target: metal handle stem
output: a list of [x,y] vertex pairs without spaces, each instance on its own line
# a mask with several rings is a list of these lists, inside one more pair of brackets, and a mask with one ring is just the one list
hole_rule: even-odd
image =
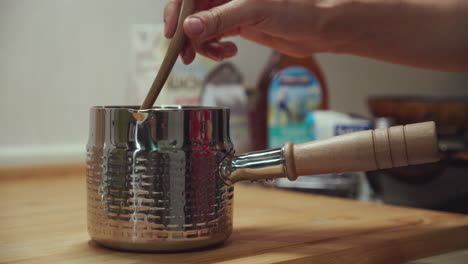
[[233,184],[239,181],[245,181],[270,180],[287,177],[287,172],[283,152],[283,148],[273,149],[248,153],[242,155],[236,156],[231,155],[225,158],[220,167],[220,174],[227,184]]

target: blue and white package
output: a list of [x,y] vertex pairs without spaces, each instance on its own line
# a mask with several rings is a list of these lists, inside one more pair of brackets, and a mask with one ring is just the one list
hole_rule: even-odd
[[[316,110],[306,114],[305,122],[307,131],[307,138],[302,141],[310,141],[323,139],[335,136],[353,132],[372,129],[372,122],[366,119],[354,117],[352,115],[340,112],[327,110]],[[301,176],[295,181],[291,181],[287,179],[280,178],[275,181],[275,186],[282,188],[290,188],[306,190],[323,194],[326,193],[336,196],[349,197],[356,197],[360,184],[360,178],[358,173],[345,173],[343,174],[333,174],[321,175]]]
[[327,138],[335,136],[359,131],[372,129],[372,122],[366,119],[354,117],[348,114],[340,112],[328,110],[316,110],[307,114],[306,121],[308,132],[308,140],[315,140]]

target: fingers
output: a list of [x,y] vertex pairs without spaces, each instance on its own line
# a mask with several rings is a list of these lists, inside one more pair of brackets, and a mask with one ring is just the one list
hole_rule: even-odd
[[215,38],[222,35],[226,32],[230,31],[243,25],[246,25],[252,23],[259,19],[255,5],[256,1],[237,0],[239,1],[231,1],[226,3],[198,13],[188,17],[184,22],[184,31],[191,39],[198,40],[206,40]]
[[[208,22],[208,34],[217,34],[215,28],[222,31],[225,29],[227,30],[219,36],[219,38],[211,38],[211,40],[207,40],[194,42],[188,40],[181,52],[180,56],[184,64],[188,64],[192,63],[196,56],[196,52],[214,60],[219,61],[236,55],[237,51],[237,48],[235,44],[231,42],[218,42],[221,37],[225,37],[238,35],[239,31],[238,27],[233,29],[228,27],[222,27],[214,26],[214,28]],[[164,31],[165,37],[172,38],[176,31],[177,27],[179,14],[181,6],[182,0],[169,0],[164,9],[164,20],[165,26]],[[197,10],[204,10],[228,3],[231,0],[195,0],[196,2]],[[199,16],[197,16],[187,18],[192,33],[199,34],[203,33],[204,29],[204,25]],[[204,12],[209,14],[207,21],[217,23],[219,22],[217,12],[216,10],[202,11],[202,18]],[[230,12],[236,7],[230,5],[221,9],[219,15],[221,16],[223,12]],[[248,17],[247,12],[243,12],[244,17]],[[232,23],[230,24],[235,25],[235,20],[227,24]],[[187,33],[184,22],[184,29]]]
[[194,49],[192,45],[189,41],[187,41],[184,46],[180,55],[184,64],[187,65],[193,62],[196,56],[195,50]]
[[233,42],[229,41],[224,42],[220,42],[217,40],[213,40],[197,45],[196,49],[191,42],[187,42],[182,50],[181,55],[180,53],[183,63],[187,65],[193,62],[195,58],[197,53],[216,61],[220,61],[235,56],[237,53],[237,46]]
[[[198,53],[211,59],[218,61],[235,56],[237,53],[237,47],[232,41],[220,42],[219,39],[223,37],[238,35],[240,29],[237,25],[251,22],[255,17],[251,11],[240,10],[241,15],[238,14],[243,0],[238,1],[222,0],[205,0],[205,2],[201,1],[197,2],[197,9],[203,11],[187,18],[184,22],[184,30],[186,34],[190,39],[181,52],[181,57],[184,64],[190,64]],[[171,0],[166,6],[164,14],[166,26],[165,31],[166,37],[172,37],[176,31],[178,14],[181,6],[181,0]],[[196,36],[203,37],[198,39]],[[228,14],[227,18],[224,14]]]
[[165,23],[164,33],[166,38],[172,38],[175,33],[177,25],[180,10],[181,4],[181,0],[169,0],[164,9],[164,25]]
[[234,56],[237,54],[237,47],[233,42],[229,41],[224,42],[220,42],[216,40],[212,40],[196,46],[195,48],[197,53],[199,53],[207,57],[216,61],[220,61]]
[[[218,61],[235,56],[237,53],[237,46],[232,42],[219,42],[220,38],[238,36],[241,29],[236,29],[231,31],[227,32],[222,36],[218,39],[214,39],[206,42],[195,44],[197,52],[205,56]],[[187,65],[193,62],[196,56],[194,45],[189,39],[184,47],[181,53],[181,57],[183,62]]]
[[[179,16],[182,0],[168,0],[167,4],[165,5],[163,17],[164,17],[165,30],[165,38],[172,38],[175,33]],[[231,0],[192,0],[195,1],[195,6],[196,10],[205,10],[225,3]]]

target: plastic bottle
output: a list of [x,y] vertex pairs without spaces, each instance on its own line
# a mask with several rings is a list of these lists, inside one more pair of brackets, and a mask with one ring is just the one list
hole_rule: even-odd
[[287,141],[298,143],[309,141],[306,120],[307,113],[319,109],[328,109],[328,95],[326,83],[321,68],[313,56],[305,58],[294,58],[277,52],[273,52],[258,83],[257,92],[252,109],[249,115],[251,135],[253,143],[253,148],[257,150],[280,147]]
[[225,62],[217,65],[206,77],[203,85],[203,89],[201,97],[201,105],[206,106],[211,106],[226,107],[230,108],[230,135],[235,147],[237,155],[251,150],[251,144],[249,136],[248,125],[247,95],[243,83],[243,79],[239,70],[230,62]]

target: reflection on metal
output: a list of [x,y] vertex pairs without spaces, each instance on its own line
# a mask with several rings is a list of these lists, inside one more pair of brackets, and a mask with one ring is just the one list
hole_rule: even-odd
[[106,246],[119,249],[137,251],[175,251],[193,249],[220,243],[227,239],[232,232],[233,206],[233,183],[245,180],[251,181],[287,177],[283,149],[274,149],[234,156],[234,151],[229,134],[229,110],[224,108],[167,106],[142,111],[138,111],[139,106],[129,107],[117,107],[95,107],[91,109],[89,138],[87,151],[88,230],[92,239]]
[[92,238],[99,243],[114,248],[137,251],[169,251],[193,249],[219,243],[227,239],[232,231],[232,199],[233,187],[226,184],[217,174],[219,164],[226,154],[234,150],[228,135],[229,110],[220,108],[166,107],[138,112],[136,107],[96,107],[91,109],[89,138],[87,152],[88,229]]
[[220,175],[228,185],[240,181],[245,181],[272,180],[278,178],[282,178],[287,176],[284,162],[283,151],[282,147],[277,149],[267,150],[257,152],[247,153],[243,155],[237,156],[228,155],[223,161],[220,167]]

